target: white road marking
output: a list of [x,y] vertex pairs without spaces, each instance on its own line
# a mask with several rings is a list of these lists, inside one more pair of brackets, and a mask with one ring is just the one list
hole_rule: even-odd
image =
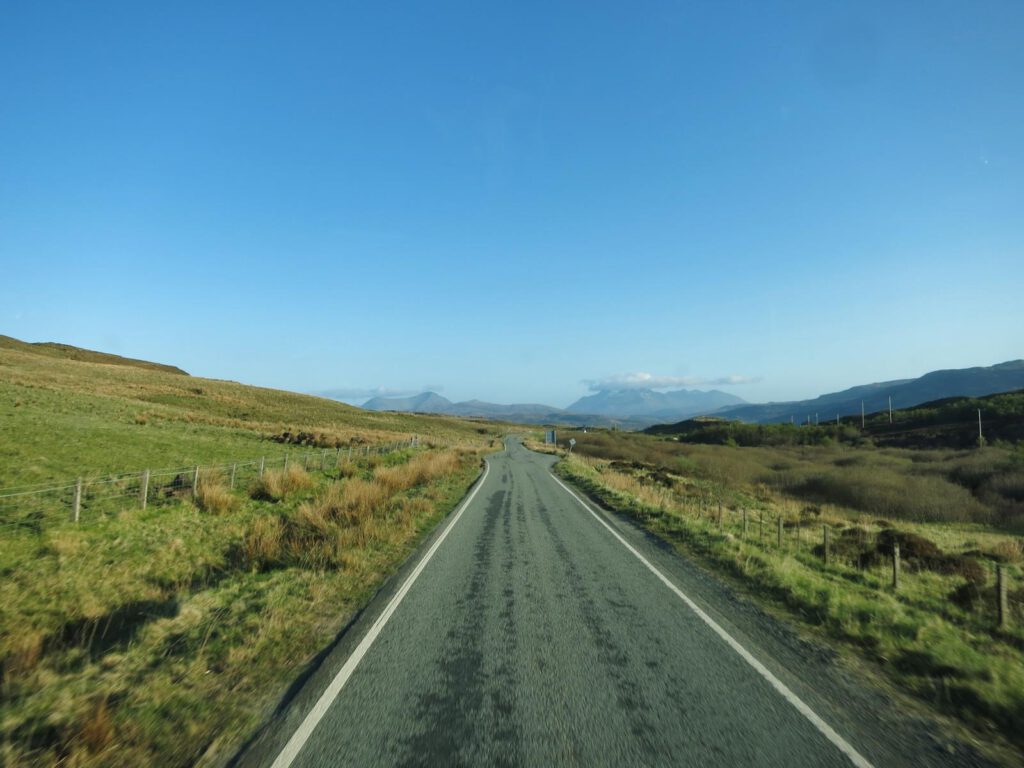
[[368,651],[420,574],[444,541],[485,482],[491,465],[485,461],[485,471],[479,482],[453,517],[449,524],[426,553],[344,664],[272,764],[272,768],[289,768],[319,723],[350,678],[357,666]]
[[551,474],[553,479],[596,519],[628,550],[638,559],[661,581],[671,590],[701,619],[812,724],[821,733],[859,768],[873,768],[871,764],[768,669],[685,594],[637,550],[631,545],[572,490],[558,478]]

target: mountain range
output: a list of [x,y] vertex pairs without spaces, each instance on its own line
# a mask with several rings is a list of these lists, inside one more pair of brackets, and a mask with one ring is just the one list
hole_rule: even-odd
[[519,423],[543,423],[638,428],[662,421],[682,418],[716,410],[727,405],[744,404],[742,399],[721,391],[680,390],[668,392],[661,392],[645,389],[604,390],[582,398],[564,409],[542,404],[517,404],[505,405],[476,400],[453,402],[434,392],[426,392],[410,397],[375,397],[362,405],[366,410],[432,413],[503,420]]
[[505,405],[476,400],[454,402],[434,392],[425,392],[411,397],[375,397],[361,405],[366,410],[429,413],[500,420],[518,423],[566,424],[576,426],[616,426],[626,428],[638,428],[651,423],[632,419],[628,417],[611,417],[588,414],[573,413],[568,410],[541,404],[515,404]]
[[425,392],[412,397],[390,398],[376,397],[363,404],[363,409],[430,413],[501,420],[519,423],[607,426],[634,429],[706,415],[757,423],[835,419],[835,415],[846,416],[860,414],[862,406],[867,413],[888,408],[890,396],[894,408],[905,408],[947,397],[987,395],[1024,388],[1024,360],[1015,360],[991,366],[934,371],[919,377],[866,384],[807,400],[753,404],[720,390],[679,390],[666,392],[634,388],[604,390],[581,398],[565,409],[541,404],[498,404],[477,400],[454,402],[434,392]]
[[902,379],[858,386],[806,400],[760,404],[748,404],[723,408],[715,412],[714,416],[756,423],[767,423],[793,421],[800,423],[808,419],[824,421],[837,417],[861,414],[862,405],[866,413],[888,409],[890,396],[892,408],[906,408],[944,398],[962,396],[981,396],[1011,391],[1024,388],[1024,360],[1014,360],[990,366],[933,371],[914,379]]

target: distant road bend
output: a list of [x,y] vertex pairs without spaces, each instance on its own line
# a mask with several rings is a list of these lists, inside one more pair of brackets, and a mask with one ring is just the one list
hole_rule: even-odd
[[978,756],[959,754],[923,719],[901,715],[888,697],[840,672],[826,654],[803,643],[675,553],[589,503],[550,473],[554,458],[530,452],[510,438],[504,452],[490,457],[484,476],[465,501],[348,632],[339,645],[275,721],[237,761],[240,766],[412,766],[429,765],[814,766],[951,765],[978,762]]

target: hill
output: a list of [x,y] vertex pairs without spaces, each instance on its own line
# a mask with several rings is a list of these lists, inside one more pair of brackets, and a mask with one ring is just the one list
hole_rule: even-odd
[[237,746],[253,736],[269,712],[425,536],[453,508],[480,471],[480,459],[497,432],[492,425],[447,417],[372,413],[317,397],[183,375],[161,366],[98,362],[9,343],[0,349],[0,681],[3,705],[0,733],[4,765],[157,766],[226,765]]
[[977,397],[1024,388],[1024,360],[1015,360],[991,366],[933,371],[915,379],[904,379],[863,385],[808,400],[727,407],[716,411],[714,415],[756,423],[788,422],[792,419],[798,423],[817,415],[821,421],[834,420],[836,416],[860,416],[862,404],[866,412],[887,410],[890,396],[894,408],[905,409],[924,403],[950,397]]
[[425,392],[411,397],[375,397],[363,404],[362,408],[366,410],[377,411],[412,412],[419,413],[452,413],[453,402],[433,392]]
[[970,448],[978,445],[978,411],[982,416],[982,431],[986,442],[1018,443],[1024,439],[1024,390],[981,397],[946,398],[905,409],[895,409],[890,424],[888,409],[868,414],[862,431],[859,415],[816,426],[792,425],[788,423],[755,424],[715,417],[684,420],[674,424],[655,425],[644,430],[647,434],[671,436],[680,442],[718,445],[733,444],[742,446],[820,445],[836,441],[858,444],[868,439],[877,446],[912,448]]
[[172,366],[108,362],[126,359],[97,353],[98,360],[60,354],[61,345],[44,346],[10,344],[0,345],[0,446],[0,487],[153,467],[214,463],[259,456],[283,442],[333,446],[392,440],[414,434],[472,440],[482,425],[450,417],[375,413],[319,397],[185,375]]
[[0,334],[0,349],[7,349],[75,361],[124,366],[160,371],[185,376],[189,375],[184,371],[174,366],[150,362],[81,348],[70,345],[48,342],[29,343]]

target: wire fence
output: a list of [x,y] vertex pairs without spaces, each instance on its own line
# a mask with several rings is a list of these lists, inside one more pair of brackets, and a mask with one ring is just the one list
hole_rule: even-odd
[[[307,471],[326,471],[375,456],[422,446],[419,436],[405,440],[328,449],[305,449],[276,455],[210,464],[181,466],[175,468],[149,469],[92,477],[80,477],[73,480],[16,486],[0,489],[0,535],[18,532],[41,533],[45,528],[69,521],[81,525],[124,510],[129,505],[145,510],[148,506],[194,497],[202,484],[215,479],[233,489],[246,486],[262,478],[267,471],[297,466]],[[428,446],[436,447],[441,444],[432,439]]]
[[821,510],[813,505],[791,505],[775,511],[724,503],[722,497],[713,493],[683,495],[664,489],[661,507],[672,506],[681,511],[703,536],[726,537],[773,552],[819,563],[835,580],[850,581],[897,593],[903,591],[905,577],[925,572],[962,577],[964,584],[947,597],[961,608],[982,613],[994,628],[1005,631],[1024,616],[1024,590],[1011,588],[1011,582],[1020,583],[1021,568],[998,560],[999,554],[975,551],[965,554],[944,552],[932,542],[919,535],[908,534],[880,520],[872,525],[861,522],[843,525],[820,519]]

